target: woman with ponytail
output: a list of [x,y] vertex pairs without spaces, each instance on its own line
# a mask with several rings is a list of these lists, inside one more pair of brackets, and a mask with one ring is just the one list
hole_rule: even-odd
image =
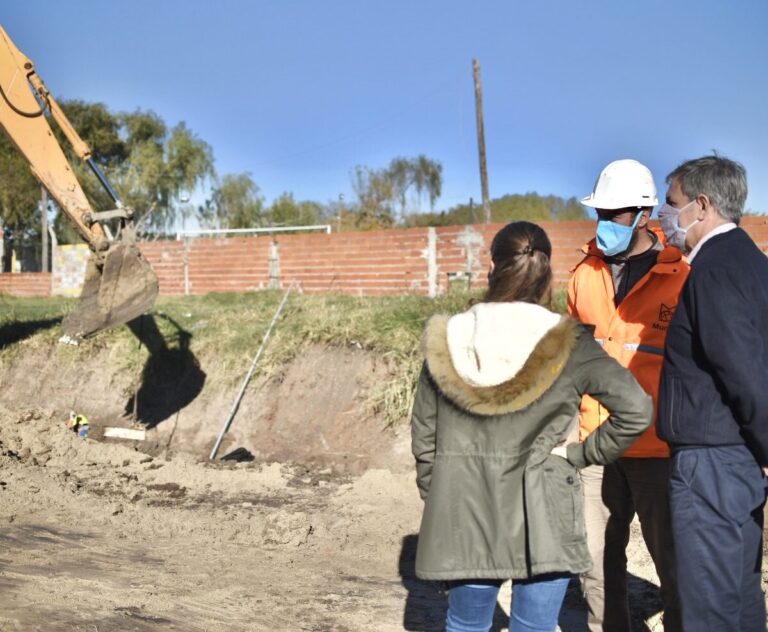
[[[416,462],[418,488],[425,503],[416,557],[416,575],[423,579],[448,581],[447,632],[486,632],[490,629],[500,584],[507,579],[513,580],[510,632],[554,630],[570,576],[588,571],[591,563],[585,537],[579,469],[591,464],[602,464],[615,460],[651,424],[652,403],[628,371],[604,353],[588,332],[574,321],[551,311],[551,244],[543,228],[525,221],[509,223],[493,238],[487,292],[483,300],[462,313],[450,317],[438,314],[428,321],[423,338],[425,361],[418,383],[412,417],[412,447]],[[590,394],[613,412],[608,420],[583,442],[566,443],[583,394]]]

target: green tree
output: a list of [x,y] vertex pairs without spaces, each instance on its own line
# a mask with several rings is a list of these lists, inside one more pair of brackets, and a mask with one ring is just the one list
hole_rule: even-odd
[[[68,100],[60,102],[60,106],[80,137],[88,144],[92,151],[92,158],[102,167],[118,165],[128,158],[128,148],[121,135],[121,122],[119,117],[111,113],[103,103],[88,103],[81,100]],[[51,124],[59,143],[64,149],[70,161],[75,162],[79,160],[74,155],[70,146],[64,135],[55,123]]]
[[275,226],[303,226],[319,224],[323,221],[323,208],[319,203],[308,201],[296,202],[293,197],[292,193],[286,192],[273,201],[267,212],[267,219],[270,225]]
[[354,214],[354,227],[360,230],[367,230],[389,228],[394,224],[393,205],[395,194],[391,179],[386,169],[374,170],[367,167],[358,165],[354,171],[352,185],[358,200],[349,210]]
[[0,136],[0,228],[3,234],[3,259],[0,263],[0,271],[10,271],[12,252],[27,245],[40,244],[40,218],[39,203],[41,195],[40,186],[25,160],[12,144],[9,138],[3,132]]
[[[79,100],[59,101],[62,110],[79,135],[91,149],[93,159],[112,182],[116,171],[129,157],[129,148],[121,136],[121,122],[118,116],[111,113],[103,103],[89,103]],[[114,208],[114,202],[87,165],[77,156],[61,130],[54,122],[50,121],[53,131],[86,195],[94,209],[99,210]],[[59,211],[54,221],[54,228],[59,240],[64,243],[80,242],[80,237],[64,214]]]
[[149,230],[157,232],[167,230],[188,213],[190,208],[181,200],[199,185],[212,181],[215,176],[213,153],[209,145],[200,139],[182,121],[169,131],[164,122],[154,113],[138,111],[134,113],[121,115],[121,126],[124,131],[129,152],[128,158],[108,174],[115,182],[116,188],[127,204],[134,208],[139,216],[148,215],[146,225]]
[[[157,231],[168,229],[186,208],[180,201],[181,194],[189,192],[214,177],[212,149],[181,122],[169,131],[163,120],[154,113],[138,111],[127,114],[113,114],[104,104],[60,100],[61,108],[80,136],[92,149],[92,157],[108,178],[124,203],[134,208],[139,217],[152,210],[147,222],[150,229]],[[14,248],[40,240],[40,185],[32,174],[26,161],[4,134],[0,134],[0,223],[5,227],[6,237],[13,236]],[[54,134],[94,209],[103,210],[114,208],[114,203],[87,165],[77,156],[61,130],[52,122],[51,126]],[[60,243],[72,243],[80,240],[66,216],[58,212],[52,224]]]
[[197,221],[201,228],[206,229],[218,229],[221,227],[217,213],[217,209],[214,201],[212,197],[210,197],[204,201],[203,204],[197,207],[196,212]]
[[414,168],[414,186],[420,199],[423,192],[426,191],[429,199],[430,209],[433,210],[435,203],[441,194],[442,190],[442,166],[439,162],[428,159],[425,155],[420,155],[416,160]]
[[392,193],[400,206],[400,215],[403,219],[406,215],[407,191],[411,185],[412,175],[412,168],[410,159],[400,157],[396,157],[390,163],[387,172],[392,188]]
[[393,195],[400,206],[400,215],[403,220],[406,216],[407,204],[407,195],[409,191],[414,191],[417,203],[416,211],[420,211],[420,203],[422,196],[426,193],[429,200],[430,209],[434,210],[434,205],[442,191],[442,166],[438,161],[432,160],[423,155],[413,158],[396,157],[391,161],[386,173],[391,183]]
[[529,193],[524,195],[518,194],[506,195],[496,199],[491,202],[492,215],[494,222],[507,222],[515,220],[526,220],[535,222],[552,219],[550,211],[544,200],[537,193]]
[[[491,200],[492,215],[495,222],[505,222],[517,220],[542,221],[583,219],[587,217],[584,209],[574,197],[566,199],[554,195],[542,196],[534,192],[525,194],[510,194]],[[477,223],[481,221],[482,209],[478,204],[463,204],[441,212],[424,213],[408,216],[407,226],[432,226],[455,225]]]
[[172,129],[166,144],[166,174],[165,183],[168,189],[168,197],[173,203],[173,210],[170,215],[178,213],[186,214],[187,206],[180,205],[180,198],[184,195],[188,196],[203,180],[215,177],[213,154],[211,147],[188,129],[185,123],[181,122]]
[[222,177],[221,181],[213,190],[209,207],[210,210],[222,228],[255,228],[263,225],[264,217],[264,201],[260,194],[260,190],[253,180],[249,172],[237,174],[228,174]]
[[[352,212],[354,219],[354,227],[361,230],[389,227],[395,223],[394,210],[398,208],[401,222],[407,223],[409,193],[416,203],[415,210],[420,210],[422,196],[427,195],[431,209],[442,192],[442,165],[438,162],[421,155],[415,158],[395,157],[386,169],[373,169],[359,165],[355,167],[352,178],[352,185],[358,200],[345,213]],[[348,225],[348,219],[344,219],[344,224]]]
[[579,203],[576,197],[571,197],[565,200],[555,196],[551,196],[555,201],[551,208],[553,218],[561,221],[586,219],[588,216],[583,205]]
[[[92,157],[106,175],[124,204],[133,208],[139,218],[147,216],[145,224],[148,230],[159,232],[170,229],[186,208],[179,198],[215,176],[212,151],[209,145],[200,139],[182,122],[169,130],[164,121],[153,112],[137,110],[131,113],[111,113],[104,104],[61,100],[60,104],[65,114],[79,134],[92,150]],[[112,208],[114,203],[90,169],[76,156],[60,129],[54,123],[53,130],[94,209],[101,210]],[[65,242],[77,239],[66,218],[57,217],[55,224],[60,240]]]
[[0,220],[4,227],[19,230],[23,230],[33,225],[38,209],[38,205],[41,195],[40,184],[33,175],[26,161],[13,145],[9,138],[4,133],[0,135]]

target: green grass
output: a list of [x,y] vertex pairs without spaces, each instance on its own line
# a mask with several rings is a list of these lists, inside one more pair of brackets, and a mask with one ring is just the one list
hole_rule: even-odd
[[[389,378],[378,385],[372,395],[372,406],[386,417],[390,424],[406,418],[412,403],[413,388],[421,362],[419,343],[425,321],[436,312],[455,313],[465,308],[471,297],[467,294],[452,294],[435,300],[416,296],[359,298],[342,295],[292,295],[257,367],[257,373],[268,377],[278,375],[284,365],[308,345],[319,344],[356,347],[378,353],[386,357],[392,370]],[[193,351],[208,359],[208,367],[215,356],[218,365],[215,372],[231,385],[238,381],[255,353],[282,297],[283,292],[261,292],[252,294],[219,294],[161,301],[158,310],[171,315],[194,335]]]
[[14,320],[25,321],[56,318],[69,311],[76,303],[76,299],[54,298],[36,298],[14,297],[0,292],[0,325]]
[[[419,342],[426,319],[436,313],[456,313],[465,309],[471,300],[479,298],[479,293],[454,290],[436,299],[415,296],[373,297],[361,298],[343,295],[312,295],[292,294],[257,367],[256,374],[268,377],[279,375],[283,366],[309,344],[321,344],[356,347],[378,353],[387,358],[391,376],[372,394],[372,404],[391,424],[406,419],[412,403],[413,390],[422,361]],[[172,349],[187,346],[196,357],[205,359],[205,369],[209,376],[203,394],[210,389],[237,386],[247,370],[283,296],[283,291],[263,291],[251,293],[214,293],[204,296],[159,298],[151,314],[167,346]],[[0,295],[0,366],[22,350],[51,348],[61,335],[58,319],[74,307],[75,300],[14,298]],[[126,326],[120,326],[102,332],[70,350],[75,362],[78,355],[108,349],[110,361],[119,369],[133,374],[142,368],[148,352]],[[554,306],[563,312],[565,300],[562,291],[554,296]]]

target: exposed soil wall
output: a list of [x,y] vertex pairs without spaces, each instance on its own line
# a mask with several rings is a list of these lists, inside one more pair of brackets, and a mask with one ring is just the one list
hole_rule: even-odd
[[[0,375],[0,403],[15,409],[43,405],[64,421],[70,409],[86,415],[92,424],[92,438],[99,438],[105,426],[130,426],[135,404],[139,419],[150,427],[140,449],[156,454],[167,451],[189,453],[206,459],[231,409],[250,361],[244,356],[241,375],[222,375],[217,357],[197,358],[181,350],[168,352],[151,366],[134,402],[138,373],[122,365],[109,348],[102,348],[85,355],[79,349],[58,345],[51,348],[37,348],[8,360]],[[235,451],[242,457],[250,454],[259,462],[279,461],[330,466],[336,471],[361,472],[370,467],[385,467],[399,471],[412,467],[404,427],[388,428],[382,416],[372,410],[371,395],[391,370],[382,358],[360,349],[311,346],[271,378],[257,377],[250,383],[217,455],[221,458]]]

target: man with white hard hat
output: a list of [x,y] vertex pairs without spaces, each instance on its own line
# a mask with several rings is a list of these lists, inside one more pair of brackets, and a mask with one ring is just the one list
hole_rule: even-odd
[[[657,406],[658,388],[667,331],[690,268],[678,248],[664,245],[663,234],[649,227],[650,214],[658,201],[655,183],[649,168],[634,160],[625,159],[612,162],[603,169],[591,192],[581,203],[597,211],[596,237],[584,246],[584,258],[574,269],[568,288],[568,313],[594,330],[594,336],[608,354],[629,369]],[[582,470],[587,536],[594,568],[582,578],[589,609],[589,630],[631,632],[627,594],[627,568],[626,549],[634,516],[639,518],[643,536],[660,578],[666,632],[681,630],[668,495],[670,453],[667,444],[657,438],[654,424],[631,446],[620,460],[606,467],[591,466]],[[598,429],[611,413],[587,396],[583,399],[578,426],[581,440]]]

